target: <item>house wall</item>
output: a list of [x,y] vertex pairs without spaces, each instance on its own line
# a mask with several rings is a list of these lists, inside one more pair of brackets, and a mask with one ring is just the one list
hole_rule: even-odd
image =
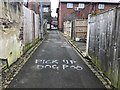
[[[5,3],[3,2],[0,3],[2,8],[1,10],[0,8],[0,48],[0,62],[2,58],[3,59],[7,59],[8,65],[9,66],[11,65],[18,60],[21,56],[22,55],[38,41],[40,36],[39,35],[40,25],[39,20],[40,22],[39,15],[40,14],[36,14],[34,11],[30,10],[26,7],[19,3],[13,2],[8,3],[8,2]],[[7,65],[4,62],[2,66]]]
[[58,23],[59,25],[58,26],[59,30],[63,31],[63,23],[67,18],[68,17],[74,17],[78,19],[87,19],[88,18],[88,14],[93,13],[94,10],[94,14],[99,14],[97,13],[103,12],[117,6],[117,4],[105,3],[105,7],[104,10],[99,10],[98,7],[99,3],[94,3],[93,5],[90,3],[85,3],[85,8],[83,9],[79,9],[81,10],[77,12],[75,11],[74,10],[75,7],[79,7],[78,6],[79,3],[75,3],[74,1],[73,5],[74,3],[73,8],[69,9],[67,9],[67,3],[63,2],[65,3],[61,2],[59,4],[59,10],[58,15],[59,13],[58,17],[59,15],[58,19]]
[[9,67],[12,63],[13,63],[21,56],[23,52],[22,51],[23,46],[22,43],[22,38],[20,36],[20,30],[22,30],[22,19],[21,10],[22,12],[21,4],[17,3],[7,3],[1,2],[0,4],[3,4],[0,7],[2,7],[2,9],[0,9],[0,23],[1,21],[0,28],[1,26],[0,31],[0,57],[2,59],[7,59]]
[[37,14],[39,14],[39,3],[34,1],[29,1],[28,4],[28,8],[33,11]]
[[[2,5],[3,3],[0,3],[0,12],[2,12],[2,8],[3,6]],[[2,17],[2,13],[0,13],[0,17]],[[1,2],[1,0],[0,1]]]
[[[49,25],[50,24],[51,24],[52,19],[51,14],[51,4],[46,6],[43,5],[43,8],[48,8],[48,12],[43,12],[43,18],[47,20]],[[49,29],[50,29],[50,28],[49,27]]]

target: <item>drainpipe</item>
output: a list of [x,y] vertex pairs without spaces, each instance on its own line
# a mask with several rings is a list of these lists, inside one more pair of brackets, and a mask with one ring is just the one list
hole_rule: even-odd
[[40,0],[40,20],[41,24],[40,25],[40,29],[41,39],[43,39],[43,5],[42,0]]

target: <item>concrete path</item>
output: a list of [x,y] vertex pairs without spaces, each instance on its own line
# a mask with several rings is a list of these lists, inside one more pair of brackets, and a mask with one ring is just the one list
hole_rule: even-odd
[[105,88],[101,82],[99,80],[92,72],[77,54],[69,43],[67,43],[62,35],[57,31],[49,31],[48,35],[47,37],[34,53],[31,57],[18,74],[13,80],[10,84],[8,88]]

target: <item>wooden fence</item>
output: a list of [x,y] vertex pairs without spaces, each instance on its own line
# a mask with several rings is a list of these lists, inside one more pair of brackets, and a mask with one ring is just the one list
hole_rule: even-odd
[[87,20],[85,19],[75,19],[73,22],[73,38],[77,41],[83,40],[86,41],[87,35]]
[[113,86],[120,89],[120,8],[117,8],[110,10],[104,13],[94,16],[90,16],[89,19],[88,30],[89,30],[87,46],[88,44],[88,53],[89,55],[92,59],[93,63],[94,63],[98,66],[100,70],[102,70],[105,74],[111,81]]
[[70,37],[70,38],[75,40],[78,41],[82,40],[86,41],[87,35],[87,20],[85,19],[76,19],[73,21],[65,21],[64,24],[64,33],[65,35]]

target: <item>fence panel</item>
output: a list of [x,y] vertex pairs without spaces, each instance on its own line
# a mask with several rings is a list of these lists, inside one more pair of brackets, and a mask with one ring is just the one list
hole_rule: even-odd
[[35,39],[38,39],[39,37],[40,31],[39,24],[40,26],[39,22],[40,18],[39,20],[39,15],[37,14],[35,14]]
[[120,86],[119,83],[120,83],[119,78],[120,80],[120,65],[120,49],[119,51],[120,45],[120,8],[116,8],[118,9],[113,9],[101,14],[94,16],[90,17],[89,30],[89,42],[88,53],[92,59],[92,60],[99,68],[101,70],[109,77],[112,82],[112,84],[116,87]]
[[33,15],[31,10],[30,10],[24,6],[23,5],[24,17],[24,31],[23,29],[24,37],[24,44],[27,44],[32,42],[32,31],[33,21],[32,20],[33,16],[31,15]]
[[[117,79],[115,80],[114,81],[115,83],[113,84],[117,84],[117,85],[120,90],[120,8],[117,8],[117,12],[116,15],[117,13],[116,17],[117,15],[116,20],[116,36],[115,34],[116,38],[116,52],[115,56],[116,54],[116,59],[114,61],[115,64],[113,64],[114,67],[112,68],[115,68],[114,72],[116,73],[113,73],[113,78]],[[119,78],[117,78],[117,77],[118,77]]]
[[64,34],[70,37],[71,37],[71,35],[72,23],[71,21],[68,21],[64,22]]
[[[22,24],[22,18],[21,14],[20,14],[22,10],[21,6],[18,5],[20,4],[15,4],[16,7],[15,8],[12,4],[11,6],[8,2],[5,6],[4,2],[0,2],[2,4],[0,4],[2,8],[0,12],[1,13],[0,18],[0,23],[4,23],[4,25],[2,24],[0,24],[0,59],[6,59],[8,65],[7,66],[9,66],[13,63],[17,61],[17,59],[21,56],[23,52],[22,51],[23,47],[20,35],[20,32],[22,29],[21,25],[22,26],[21,22]],[[6,65],[6,63],[3,63],[2,66],[6,66]]]
[[85,19],[77,19],[73,21],[73,32],[74,32],[73,36],[76,41],[83,40],[85,41],[87,37],[87,20]]

